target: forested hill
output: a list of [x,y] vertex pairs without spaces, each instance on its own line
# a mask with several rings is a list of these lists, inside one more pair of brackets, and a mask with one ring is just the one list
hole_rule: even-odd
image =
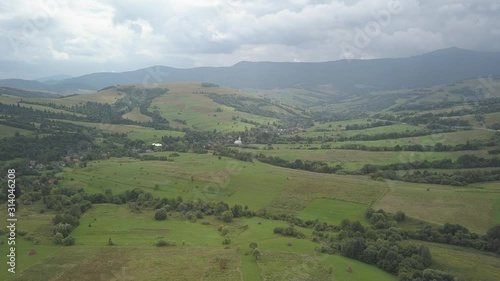
[[0,85],[37,90],[51,90],[55,92],[62,92],[74,90],[97,90],[112,85],[138,83],[167,83],[197,81],[208,81],[224,86],[239,89],[245,88],[260,89],[297,87],[312,88],[322,85],[330,85],[343,92],[354,93],[407,88],[425,87],[481,77],[500,76],[500,53],[490,53],[470,51],[456,48],[450,48],[408,58],[364,60],[344,60],[315,63],[242,62],[230,67],[202,67],[187,69],[180,69],[163,66],[155,66],[139,70],[117,73],[94,73],[64,80],[52,85],[23,80],[1,80]]

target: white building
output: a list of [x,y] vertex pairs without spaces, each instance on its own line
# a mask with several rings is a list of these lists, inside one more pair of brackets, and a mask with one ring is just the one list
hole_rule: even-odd
[[162,147],[162,144],[160,143],[152,143],[153,146],[158,147]]
[[236,145],[242,145],[241,137],[238,137],[238,141],[237,139],[234,143]]

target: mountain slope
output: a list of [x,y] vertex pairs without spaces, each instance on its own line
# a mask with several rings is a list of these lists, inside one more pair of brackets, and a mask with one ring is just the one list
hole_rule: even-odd
[[[297,87],[312,88],[322,85],[332,85],[341,92],[356,93],[368,92],[375,90],[387,90],[422,87],[427,87],[438,84],[442,84],[481,77],[494,76],[500,76],[500,53],[490,53],[470,51],[456,48],[449,48],[413,57],[392,59],[356,60],[343,60],[327,62],[309,63],[242,62],[230,67],[202,67],[187,69],[180,69],[163,66],[156,66],[138,70],[118,73],[94,73],[60,81],[54,85],[34,84],[27,81],[24,85],[18,84],[20,88],[39,89],[50,89],[57,92],[74,89],[96,90],[110,85],[139,83],[146,84],[171,83],[179,82],[206,81],[233,88],[244,88],[263,89]],[[1,80],[0,85],[4,85],[5,80]]]

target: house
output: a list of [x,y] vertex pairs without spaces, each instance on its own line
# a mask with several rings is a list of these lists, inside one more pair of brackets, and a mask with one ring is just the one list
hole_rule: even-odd
[[233,143],[236,145],[242,145],[241,137],[239,135],[238,140],[237,140]]
[[44,170],[45,168],[46,167],[42,164],[38,164],[34,167],[38,170]]
[[162,147],[162,144],[160,143],[152,143],[152,146],[158,147]]

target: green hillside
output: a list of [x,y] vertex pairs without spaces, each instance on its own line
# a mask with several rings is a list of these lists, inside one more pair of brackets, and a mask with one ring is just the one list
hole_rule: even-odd
[[[15,176],[16,191],[2,190],[5,199],[16,195],[16,274],[0,271],[0,280],[85,280],[133,280],[416,280],[422,276],[430,280],[498,280],[500,209],[500,120],[500,82],[495,79],[491,87],[481,87],[482,79],[424,88],[348,94],[330,85],[245,91],[221,87],[213,83],[182,83],[155,85],[123,85],[111,86],[92,93],[62,97],[43,97],[0,95],[0,164],[6,172],[1,177],[4,182]],[[0,231],[0,251],[10,253],[9,231]],[[3,200],[0,205],[6,211],[10,202]],[[0,260],[7,265],[6,253]]]

